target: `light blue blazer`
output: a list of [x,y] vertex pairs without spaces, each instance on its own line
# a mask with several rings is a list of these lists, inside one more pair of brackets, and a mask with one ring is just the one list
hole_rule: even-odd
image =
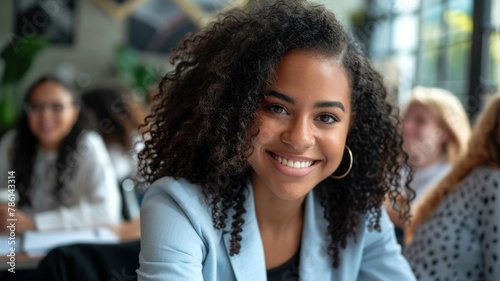
[[[147,192],[141,207],[141,238],[140,267],[137,271],[139,280],[167,280],[172,281],[183,280],[258,281],[267,279],[264,253],[254,208],[252,188],[250,183],[245,204],[246,211],[243,215],[244,221],[240,254],[229,256],[230,227],[231,223],[228,218],[226,229],[214,229],[212,222],[211,213],[199,186],[191,184],[186,181],[165,177],[155,182]],[[384,211],[380,222],[382,231],[369,231],[366,226],[366,217],[361,218],[356,242],[352,239],[348,240],[347,248],[340,253],[340,266],[335,269],[331,258],[327,253],[327,222],[324,218],[322,208],[312,192],[305,199],[305,218],[300,253],[299,276],[300,280],[337,280],[341,281],[358,280],[380,281],[395,280],[416,280],[395,239],[393,227]]]

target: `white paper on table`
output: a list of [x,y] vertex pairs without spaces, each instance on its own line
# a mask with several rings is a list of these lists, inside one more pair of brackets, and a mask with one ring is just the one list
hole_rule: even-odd
[[[6,235],[0,235],[0,256],[5,256],[10,253],[10,248],[14,248],[16,254],[20,252],[20,247],[21,243],[20,238],[16,237],[15,239],[10,239],[9,241],[10,236],[5,234]],[[11,242],[10,246],[9,242]]]
[[71,230],[43,231],[26,231],[23,236],[23,251],[30,256],[35,256],[44,255],[51,249],[59,246],[80,243],[115,243],[119,242],[119,238],[112,231],[105,227],[98,227],[98,228]]

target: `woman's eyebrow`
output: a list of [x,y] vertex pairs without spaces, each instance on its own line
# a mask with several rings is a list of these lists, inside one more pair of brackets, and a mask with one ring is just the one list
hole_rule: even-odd
[[319,102],[315,103],[314,108],[320,108],[331,107],[335,107],[340,108],[344,113],[345,111],[345,109],[342,103],[338,101],[322,101],[324,102]]
[[[323,102],[319,102],[315,103],[314,108],[315,108],[336,107],[341,109],[344,113],[345,112],[345,108],[341,102],[337,101],[321,101]],[[271,90],[266,93],[266,96],[272,96],[294,105],[295,105],[295,103],[294,99],[282,93],[272,90]]]
[[295,103],[294,99],[282,93],[274,91],[275,90],[271,90],[266,93],[266,96],[272,96],[282,100],[293,105],[295,105]]

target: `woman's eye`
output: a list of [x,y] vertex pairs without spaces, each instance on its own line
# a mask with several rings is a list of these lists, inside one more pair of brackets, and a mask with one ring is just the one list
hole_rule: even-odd
[[419,117],[415,119],[415,123],[419,125],[423,125],[427,123],[427,120],[425,118]]
[[338,118],[337,118],[334,116],[326,114],[325,114],[318,116],[318,120],[324,123],[330,124],[333,123],[338,122]]
[[52,104],[51,107],[52,111],[57,112],[61,112],[63,110],[64,106],[61,104],[60,104],[54,103],[56,104]]
[[272,112],[272,113],[279,114],[285,114],[287,113],[285,109],[281,106],[277,105],[270,105],[269,107],[268,105],[268,110]]
[[33,104],[30,104],[30,109],[33,111],[38,112],[42,110],[43,109],[43,105],[35,103],[31,103]]

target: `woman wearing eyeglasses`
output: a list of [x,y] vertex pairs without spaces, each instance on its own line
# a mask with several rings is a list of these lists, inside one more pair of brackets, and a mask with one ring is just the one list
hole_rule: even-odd
[[[15,190],[16,202],[14,217],[17,219],[16,226],[17,233],[35,229],[40,230],[72,228],[119,223],[120,217],[121,203],[115,175],[108,154],[101,138],[97,133],[85,130],[84,117],[74,94],[65,84],[53,77],[44,77],[35,83],[30,89],[25,99],[24,110],[15,129],[6,133],[0,142],[0,187],[4,187],[11,195]],[[12,218],[12,210],[8,210],[6,204],[1,204],[0,209],[0,221],[6,222],[8,218]],[[0,198],[5,202],[8,198]]]

